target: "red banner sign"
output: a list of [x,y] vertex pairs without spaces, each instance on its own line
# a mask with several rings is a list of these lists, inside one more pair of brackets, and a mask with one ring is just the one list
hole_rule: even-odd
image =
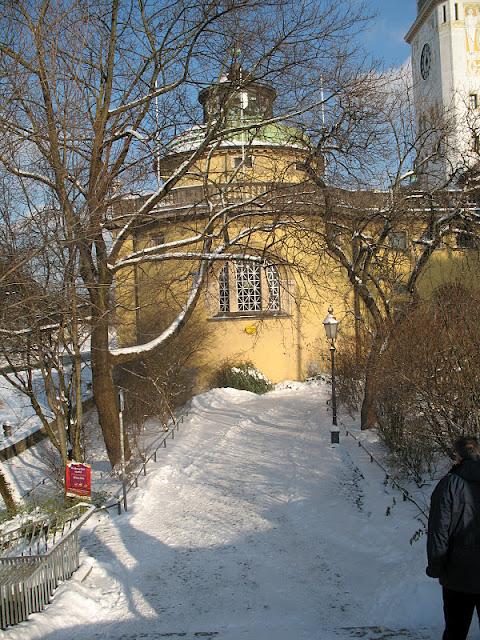
[[75,497],[90,498],[91,494],[91,465],[81,463],[71,462],[66,465],[66,497]]

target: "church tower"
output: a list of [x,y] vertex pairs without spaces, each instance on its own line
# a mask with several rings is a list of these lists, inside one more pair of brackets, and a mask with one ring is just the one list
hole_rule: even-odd
[[[417,158],[420,178],[428,172],[430,182],[442,183],[451,176],[479,160],[478,116],[477,111],[480,107],[480,0],[417,0],[417,18],[405,37],[411,48],[414,96],[419,152]],[[435,150],[439,151],[437,160],[422,168],[422,161]],[[443,127],[447,133],[444,140],[439,130]]]

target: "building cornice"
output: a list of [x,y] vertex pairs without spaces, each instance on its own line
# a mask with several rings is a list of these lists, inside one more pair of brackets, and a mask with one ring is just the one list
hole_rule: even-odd
[[423,0],[423,3],[418,1],[419,12],[416,19],[414,23],[407,33],[405,37],[405,41],[410,44],[416,34],[423,24],[433,8],[443,0]]

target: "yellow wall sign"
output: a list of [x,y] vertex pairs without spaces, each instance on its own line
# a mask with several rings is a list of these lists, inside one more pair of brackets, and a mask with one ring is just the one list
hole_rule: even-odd
[[247,333],[249,335],[255,335],[257,332],[257,327],[254,325],[249,325],[245,327],[245,333]]

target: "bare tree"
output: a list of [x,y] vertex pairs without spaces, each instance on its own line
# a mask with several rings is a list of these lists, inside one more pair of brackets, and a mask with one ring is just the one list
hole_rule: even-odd
[[[376,424],[375,399],[381,352],[387,347],[392,331],[408,304],[418,299],[421,282],[435,252],[463,227],[475,231],[477,223],[476,207],[472,203],[474,184],[467,174],[461,182],[458,173],[442,181],[429,179],[429,171],[436,172],[436,159],[443,156],[449,133],[448,117],[438,114],[418,135],[415,117],[411,107],[408,73],[404,79],[378,77],[367,94],[364,84],[359,93],[350,95],[349,99],[358,109],[343,109],[344,118],[339,129],[336,123],[317,132],[317,139],[327,163],[327,171],[320,173],[308,161],[308,174],[318,190],[320,201],[317,207],[319,224],[312,234],[318,237],[317,247],[325,247],[329,257],[340,266],[349,283],[357,317],[360,301],[364,311],[365,327],[370,333],[364,380],[364,392],[361,414],[362,429]],[[343,154],[339,152],[338,139],[343,135]],[[454,183],[455,191],[446,189]]]
[[0,266],[0,289],[4,302],[1,309],[0,352],[2,363],[0,374],[13,388],[27,396],[46,433],[64,461],[72,454],[75,459],[82,460],[81,439],[82,407],[81,372],[82,364],[81,349],[87,335],[85,318],[78,317],[87,309],[85,296],[78,290],[74,268],[75,255],[71,248],[64,250],[63,239],[58,227],[59,220],[54,211],[44,209],[40,212],[30,211],[28,216],[13,222],[10,217],[12,202],[3,192],[4,202],[0,208],[1,230],[0,244],[2,255]]
[[[323,78],[332,77],[338,87],[353,51],[347,44],[364,19],[361,3],[295,2],[288,0],[221,0],[166,3],[149,0],[76,0],[20,2],[4,3],[0,16],[0,42],[3,103],[0,109],[0,163],[25,199],[16,215],[24,215],[28,207],[52,209],[60,216],[63,248],[71,253],[73,293],[79,276],[88,297],[91,322],[91,353],[94,395],[109,457],[113,465],[120,457],[113,367],[151,353],[179,332],[192,314],[212,263],[222,255],[233,260],[242,241],[256,233],[271,234],[276,221],[258,225],[258,219],[245,217],[243,229],[232,239],[227,232],[214,236],[233,210],[229,202],[210,210],[208,222],[185,243],[159,244],[142,253],[128,250],[132,233],[163,202],[199,160],[239,131],[253,131],[266,124],[294,118],[314,105],[321,111]],[[142,345],[111,349],[108,342],[115,307],[112,294],[116,279],[134,261],[143,262],[181,260],[189,263],[194,274],[171,324]],[[200,121],[200,110],[193,106],[192,91],[221,76],[232,61],[232,54],[248,73],[235,77],[209,114],[206,126],[198,128],[198,142],[156,185],[152,180],[152,158],[170,154],[177,135]],[[285,88],[279,115],[265,114],[252,122],[232,122],[229,113],[242,88],[255,81],[278,83]],[[126,193],[150,191],[139,207],[120,215],[115,207]],[[344,85],[352,82],[353,74],[344,73]],[[116,231],[111,241],[112,212]],[[224,237],[223,245],[213,240]]]

